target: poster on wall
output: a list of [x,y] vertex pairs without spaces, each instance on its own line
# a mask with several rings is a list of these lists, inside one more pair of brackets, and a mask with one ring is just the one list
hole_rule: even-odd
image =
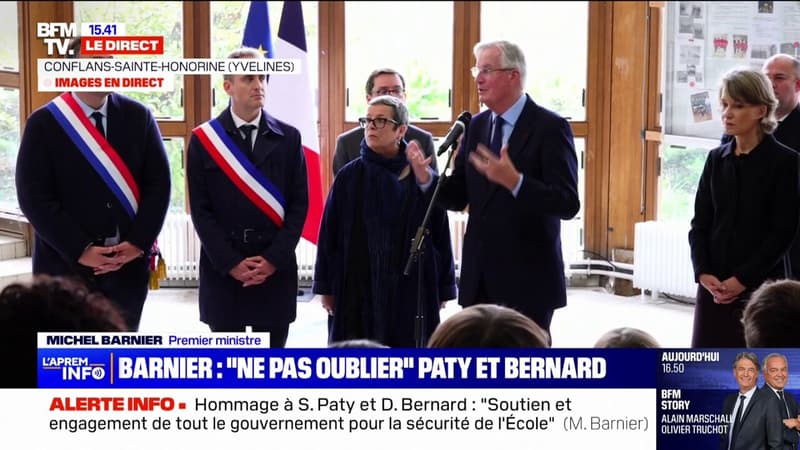
[[667,2],[666,26],[667,44],[665,63],[665,130],[668,135],[688,136],[718,140],[723,133],[718,96],[720,82],[725,73],[734,68],[760,69],[768,58],[779,53],[786,53],[796,57],[800,56],[800,1],[782,2]]

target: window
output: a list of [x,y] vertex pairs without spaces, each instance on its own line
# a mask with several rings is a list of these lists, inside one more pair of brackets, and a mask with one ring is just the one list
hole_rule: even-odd
[[587,73],[588,33],[588,2],[481,2],[481,40],[508,40],[520,46],[526,56],[527,75],[525,89],[537,103],[574,121],[583,121],[586,117],[584,97]]
[[20,118],[19,109],[19,89],[2,87],[0,91],[0,210],[14,212],[18,210],[15,182],[15,171],[17,155],[20,141],[19,122]]
[[[211,58],[225,58],[233,50],[242,45],[243,34],[249,9],[249,2],[211,2]],[[319,84],[318,79],[318,6],[317,2],[303,1],[302,5],[304,22],[306,29],[306,42],[310,81],[315,90]],[[227,95],[222,88],[223,76],[214,74],[211,78],[212,100],[212,116],[216,116],[228,106]],[[273,47],[278,34],[283,2],[279,1],[267,1]],[[318,93],[314,93],[315,107],[318,109]],[[319,117],[316,110],[313,117]],[[274,57],[281,58],[281,54]],[[267,89],[267,97],[270,89]]]
[[171,180],[171,194],[169,208],[169,212],[184,213],[186,209],[185,204],[186,197],[185,190],[185,176],[184,161],[183,157],[184,153],[184,138],[165,138],[163,139],[166,150],[170,168]]
[[0,6],[0,17],[3,17],[3,25],[0,29],[0,42],[4,42],[0,49],[0,70],[4,71],[19,72],[18,30],[17,7],[17,2],[3,2]]
[[694,214],[694,203],[698,184],[709,151],[719,145],[719,140],[710,140],[691,138],[681,138],[673,136],[666,136],[660,151],[661,168],[658,187],[658,219],[666,221],[690,222]]
[[0,14],[5,22],[3,27],[0,27],[0,40],[5,44],[0,47],[0,210],[7,212],[19,213],[15,184],[15,173],[16,161],[20,140],[20,125],[19,57],[18,44],[19,34],[17,14],[17,2],[7,2],[0,4]]
[[370,73],[377,68],[391,68],[401,73],[406,83],[407,104],[411,121],[449,121],[451,117],[451,103],[453,46],[453,2],[406,2],[401,5],[391,2],[345,2],[345,41],[348,49],[355,50],[346,52],[345,68],[347,97],[346,120],[354,121],[366,111],[365,84]]
[[571,262],[583,259],[584,239],[584,213],[586,209],[585,200],[585,166],[584,162],[585,146],[585,139],[575,137],[574,142],[578,163],[578,193],[580,201],[580,208],[576,215],[573,219],[560,221],[562,228],[561,233],[562,253],[566,267],[568,268]]
[[[183,57],[183,6],[181,1],[165,1],[139,2],[127,1],[113,2],[75,1],[74,6],[74,17],[78,27],[85,22],[103,22],[124,23],[127,35],[164,36],[164,58],[178,59]],[[151,109],[158,120],[184,120],[183,101],[183,75],[176,75],[173,92],[129,92],[125,94],[140,101]],[[134,58],[145,58],[137,54]]]

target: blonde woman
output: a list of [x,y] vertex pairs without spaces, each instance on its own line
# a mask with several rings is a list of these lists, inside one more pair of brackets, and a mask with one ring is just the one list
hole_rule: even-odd
[[696,280],[699,284],[694,317],[692,347],[744,347],[745,343],[741,320],[742,312],[751,293],[767,279],[783,278],[786,271],[783,259],[794,238],[797,229],[800,200],[798,193],[798,156],[793,150],[777,142],[771,134],[776,127],[775,112],[777,102],[769,81],[760,71],[743,69],[728,72],[722,80],[719,96],[725,133],[734,137],[731,141],[711,151],[708,156],[698,187],[689,239]]

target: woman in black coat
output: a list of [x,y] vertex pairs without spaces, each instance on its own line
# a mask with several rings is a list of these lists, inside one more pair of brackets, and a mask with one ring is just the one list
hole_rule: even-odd
[[771,135],[777,125],[774,115],[777,102],[769,81],[761,72],[753,70],[733,70],[724,76],[719,94],[725,133],[735,138],[709,153],[698,187],[689,237],[695,277],[699,284],[695,308],[692,347],[745,347],[741,316],[750,294],[767,279],[783,278],[787,269],[784,265],[784,257],[794,238],[797,229],[800,200],[798,193],[798,156],[793,150],[777,142]]
[[[404,270],[416,230],[422,223],[435,188],[435,175],[429,167],[432,156],[426,158],[416,142],[405,143],[404,137],[408,122],[408,110],[401,100],[388,96],[379,96],[370,101],[366,117],[358,119],[366,134],[361,144],[361,156],[347,164],[338,172],[326,202],[318,241],[313,292],[320,295],[323,307],[330,313],[328,343],[357,339],[369,339],[390,347],[412,347],[425,342],[439,323],[439,311],[443,303],[457,296],[447,211],[439,207],[433,208],[428,225],[430,233],[423,243],[422,271],[416,265],[406,277]],[[416,334],[418,312],[422,315],[420,335]],[[418,299],[422,301],[422,311],[417,310]]]

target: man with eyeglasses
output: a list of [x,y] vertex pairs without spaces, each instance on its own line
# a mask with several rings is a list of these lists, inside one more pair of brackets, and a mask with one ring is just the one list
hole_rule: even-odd
[[524,92],[526,67],[524,55],[518,45],[505,41],[477,43],[474,49],[476,64],[472,71],[476,81],[479,99],[489,109],[473,117],[462,139],[452,176],[442,184],[440,201],[446,208],[460,211],[469,205],[469,218],[463,248],[458,302],[464,307],[481,303],[493,303],[512,307],[528,316],[549,333],[554,310],[566,305],[566,291],[560,234],[560,221],[573,218],[579,209],[577,160],[570,124],[562,117],[538,105]]
[[[404,79],[400,73],[392,69],[384,68],[374,70],[370,75],[366,83],[366,99],[368,104],[374,97],[389,95],[405,101],[406,100]],[[354,159],[359,158],[361,142],[364,137],[364,129],[360,126],[338,135],[333,160],[332,168],[334,177],[343,166]],[[404,139],[408,142],[416,139],[427,157],[434,154],[434,145],[432,135],[426,131],[413,125],[409,124]],[[431,162],[431,166],[435,171],[437,168],[435,155]]]

